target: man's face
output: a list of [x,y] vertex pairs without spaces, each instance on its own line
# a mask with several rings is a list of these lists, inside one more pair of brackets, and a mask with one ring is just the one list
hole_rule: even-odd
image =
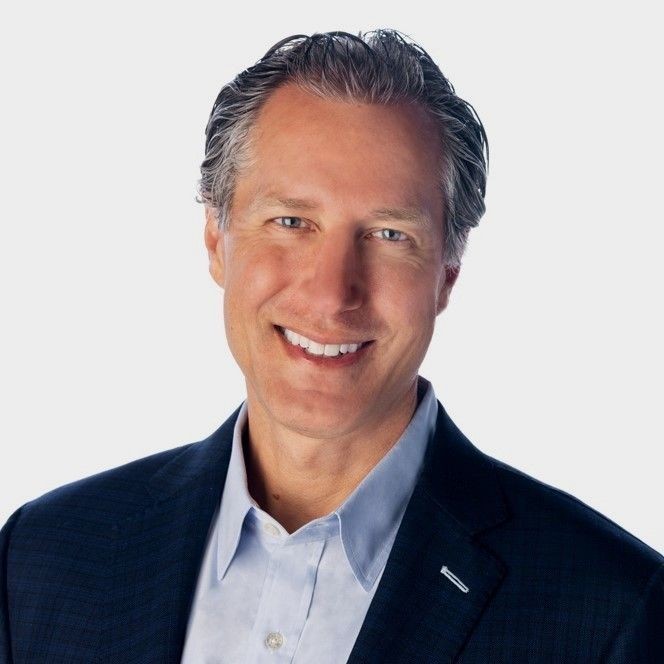
[[438,179],[440,142],[432,121],[421,107],[348,103],[319,98],[291,84],[278,88],[265,103],[252,130],[252,162],[238,178],[227,231],[217,231],[215,216],[207,210],[206,238],[212,275],[224,291],[225,325],[229,346],[245,377],[250,408],[259,408],[275,423],[314,438],[335,438],[369,431],[393,412],[413,402],[417,373],[431,339],[436,316],[444,308],[457,273],[443,265],[442,202]]

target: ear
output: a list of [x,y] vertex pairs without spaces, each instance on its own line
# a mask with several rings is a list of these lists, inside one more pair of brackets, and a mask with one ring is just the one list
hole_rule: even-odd
[[204,234],[205,245],[207,249],[209,260],[209,272],[216,283],[222,288],[224,288],[225,271],[224,240],[224,231],[219,229],[218,224],[218,217],[216,209],[206,206],[205,209],[205,221],[206,219]]
[[444,278],[439,290],[437,305],[437,315],[441,313],[448,305],[450,293],[458,277],[460,270],[459,266],[455,267],[445,266],[444,271]]

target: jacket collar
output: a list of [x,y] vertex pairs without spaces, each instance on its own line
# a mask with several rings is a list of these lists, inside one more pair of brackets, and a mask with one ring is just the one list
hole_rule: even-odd
[[423,488],[438,505],[445,512],[470,536],[476,535],[505,521],[509,516],[508,508],[495,472],[494,462],[475,447],[456,426],[439,402],[435,436],[427,451],[422,479]]
[[156,501],[161,501],[170,497],[194,484],[217,482],[216,487],[221,495],[230,457],[234,426],[241,409],[240,405],[221,426],[206,439],[197,443],[186,446],[183,451],[166,464],[151,477],[148,483],[148,490]]

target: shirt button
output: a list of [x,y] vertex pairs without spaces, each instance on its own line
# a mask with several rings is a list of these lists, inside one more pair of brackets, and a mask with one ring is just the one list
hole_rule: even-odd
[[265,522],[263,525],[263,530],[269,535],[276,537],[280,536],[280,529],[273,524],[269,522]]
[[268,648],[272,650],[276,650],[280,648],[284,643],[284,639],[283,635],[279,632],[269,632],[265,639],[265,644]]

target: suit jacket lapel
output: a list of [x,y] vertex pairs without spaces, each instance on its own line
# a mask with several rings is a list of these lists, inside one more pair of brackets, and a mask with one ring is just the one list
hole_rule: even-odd
[[130,652],[132,660],[166,664],[180,662],[190,609],[203,553],[213,516],[219,503],[229,461],[236,413],[205,441],[187,448],[150,479],[149,490],[155,501],[130,519],[118,524],[116,530],[116,551],[110,574],[111,582],[106,607],[107,613],[99,660],[111,662],[124,661]]
[[[476,538],[479,533],[505,520],[509,516],[491,465],[484,456],[465,439],[440,405],[436,433],[427,451],[423,472],[411,498],[381,580],[348,662],[352,664],[381,661],[400,662],[451,662],[467,639],[504,575],[503,565],[495,556],[480,545]],[[444,565],[449,570],[447,575],[441,572]]]

